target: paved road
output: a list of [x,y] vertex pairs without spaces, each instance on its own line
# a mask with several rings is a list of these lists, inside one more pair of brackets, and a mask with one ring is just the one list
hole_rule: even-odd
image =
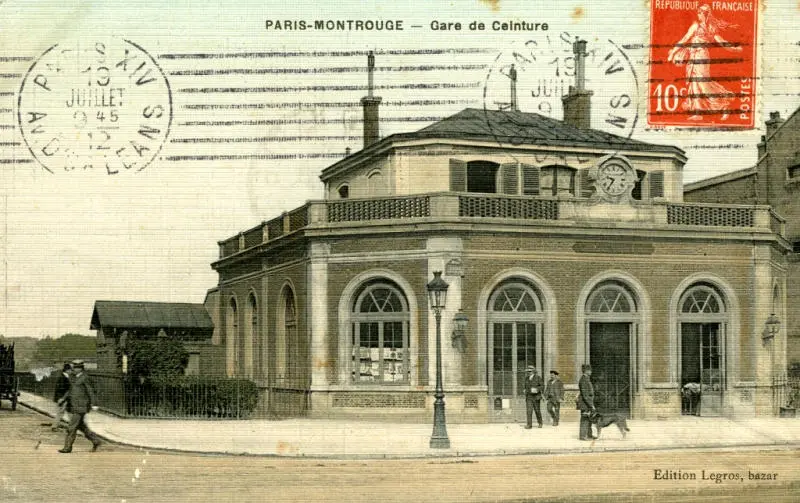
[[[792,502],[800,500],[800,467],[797,450],[693,451],[628,452],[543,456],[519,456],[455,459],[377,460],[312,460],[233,456],[208,456],[155,452],[105,444],[98,453],[89,453],[90,443],[79,437],[72,455],[58,454],[64,434],[50,432],[47,418],[22,408],[16,412],[0,410],[0,501],[33,503],[69,500],[84,502],[138,502],[355,501],[532,501],[536,500],[593,502],[678,501],[729,502],[733,501]],[[657,469],[692,475],[695,480],[653,480]],[[750,482],[749,472],[777,473],[777,481]],[[742,480],[714,482],[710,474],[738,474]]]

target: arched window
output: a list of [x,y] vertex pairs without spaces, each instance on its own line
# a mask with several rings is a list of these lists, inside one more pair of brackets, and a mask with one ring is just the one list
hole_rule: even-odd
[[409,309],[406,297],[397,285],[387,279],[379,279],[369,282],[357,291],[350,314],[352,355],[351,375],[354,382],[385,383],[406,383],[409,379]]
[[289,363],[292,355],[292,350],[297,344],[297,316],[294,293],[290,286],[286,285],[282,291],[278,310],[276,335],[275,364],[276,378],[279,383],[284,383],[288,382],[296,376],[296,370],[295,366]]
[[491,396],[513,397],[522,395],[524,391],[523,385],[527,366],[533,365],[542,371],[543,361],[543,344],[542,335],[545,316],[539,294],[529,283],[514,279],[500,285],[489,298],[488,309],[489,359],[490,391]]
[[539,193],[542,195],[548,195],[556,196],[560,194],[570,194],[575,195],[576,177],[576,170],[570,167],[553,165],[540,168],[539,183]]
[[337,190],[340,199],[345,199],[349,198],[349,185],[345,184],[342,184]]
[[781,310],[780,295],[780,291],[778,285],[775,285],[773,289],[771,313],[779,314]]
[[248,297],[246,323],[245,360],[244,364],[245,372],[245,376],[251,378],[255,375],[259,375],[260,360],[259,343],[260,336],[258,330],[258,315],[257,302],[254,294],[250,293]]
[[229,301],[226,312],[226,338],[228,342],[227,351],[228,356],[227,361],[227,367],[229,375],[236,375],[238,371],[237,367],[239,359],[239,355],[238,312],[236,300],[232,297]]
[[367,178],[368,184],[369,196],[379,196],[387,194],[386,187],[384,177],[381,171],[377,170],[369,174]]
[[608,283],[594,290],[587,302],[587,313],[597,314],[620,313],[631,313],[636,311],[636,305],[634,300],[630,293],[623,287],[615,283]]
[[728,314],[723,296],[713,285],[701,282],[690,286],[681,297],[678,306],[678,311],[680,342],[680,382],[683,392],[682,413],[694,415],[717,415],[722,413],[722,395],[726,387],[726,362],[725,355]]

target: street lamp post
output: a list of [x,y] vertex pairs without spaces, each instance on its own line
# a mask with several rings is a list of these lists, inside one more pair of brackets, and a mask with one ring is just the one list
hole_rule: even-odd
[[445,306],[446,297],[449,286],[441,277],[441,271],[434,271],[434,277],[426,286],[428,292],[430,305],[434,313],[436,322],[436,381],[434,409],[434,419],[433,432],[430,441],[430,448],[450,448],[450,443],[446,428],[444,394],[442,379],[441,331],[441,313]]

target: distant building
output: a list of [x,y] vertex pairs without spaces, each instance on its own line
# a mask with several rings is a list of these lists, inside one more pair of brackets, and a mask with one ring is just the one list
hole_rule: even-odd
[[185,373],[189,375],[224,375],[224,357],[219,348],[212,345],[213,325],[210,317],[203,304],[144,302],[112,301],[95,301],[90,328],[97,331],[97,371],[102,372],[118,373],[123,371],[123,361],[117,349],[124,350],[129,342],[136,339],[151,339],[159,337],[173,337],[181,341],[189,353],[189,360]]
[[[435,325],[425,286],[439,270],[450,285],[442,321],[444,386],[448,421],[511,421],[525,416],[522,381],[527,365],[535,365],[543,375],[556,368],[566,385],[565,415],[577,417],[574,404],[581,364],[592,363],[598,407],[644,419],[681,415],[681,387],[694,382],[701,389],[700,414],[736,416],[771,415],[777,411],[771,388],[774,371],[784,362],[782,330],[771,347],[761,336],[770,312],[785,313],[787,251],[783,220],[764,205],[687,204],[683,200],[682,170],[687,158],[680,148],[637,141],[590,129],[589,94],[579,82],[564,99],[566,121],[518,111],[465,110],[418,131],[379,138],[378,99],[370,91],[364,99],[364,148],[321,171],[326,196],[219,242],[220,258],[212,264],[220,279],[205,300],[217,328],[214,341],[226,349],[226,374],[251,378],[261,386],[264,405],[272,411],[315,417],[431,419],[436,368]],[[584,65],[585,45],[575,44],[576,66]],[[456,317],[468,317],[466,330],[456,330]]]
[[[779,290],[776,295],[786,296],[776,301],[773,311],[784,326],[786,338],[780,341],[787,344],[788,348],[777,348],[777,354],[785,354],[789,362],[800,362],[800,311],[796,306],[800,305],[800,108],[787,119],[782,118],[778,112],[770,112],[770,119],[765,123],[766,132],[758,146],[758,160],[755,166],[707,179],[687,184],[684,191],[686,200],[693,202],[728,203],[759,205],[769,205],[780,215],[786,219],[785,236],[792,246],[786,262],[787,288]],[[782,360],[784,370],[786,361]]]

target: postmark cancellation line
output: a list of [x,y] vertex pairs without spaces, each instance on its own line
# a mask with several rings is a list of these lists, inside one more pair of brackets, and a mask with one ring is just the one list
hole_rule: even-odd
[[[157,58],[171,60],[196,59],[250,59],[304,57],[349,57],[366,55],[369,51],[361,50],[357,51],[285,51],[251,52],[213,53],[188,53],[160,54]],[[431,49],[374,50],[375,55],[428,55],[451,54],[473,54],[490,53],[494,51],[484,48],[435,48]]]
[[[339,91],[366,91],[367,87],[363,85],[328,85],[326,86],[285,86],[263,87],[195,87],[181,88],[177,89],[177,93],[259,93],[312,92]],[[373,86],[377,90],[404,89],[467,89],[480,88],[483,84],[477,81],[475,82],[452,82],[430,83],[383,85]]]
[[[228,75],[251,75],[274,74],[296,74],[355,73],[364,71],[363,67],[356,66],[348,67],[296,68],[244,68],[224,69],[176,70],[169,72],[169,76],[205,76]],[[376,70],[384,72],[411,72],[444,71],[485,70],[488,66],[484,64],[464,64],[460,65],[416,65],[380,67]]]

